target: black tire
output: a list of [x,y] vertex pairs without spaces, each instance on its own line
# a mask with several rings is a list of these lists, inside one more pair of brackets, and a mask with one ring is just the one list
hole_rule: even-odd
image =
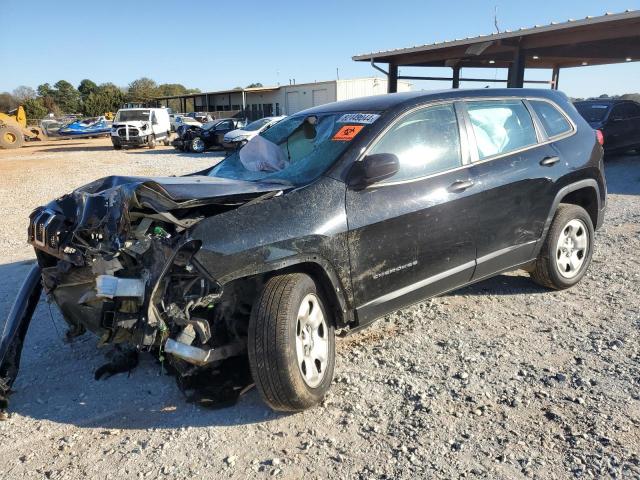
[[[543,245],[535,263],[534,269],[530,273],[531,278],[537,283],[542,286],[558,290],[567,289],[578,283],[585,275],[591,260],[593,251],[594,229],[590,215],[580,206],[568,204],[561,204],[557,209]],[[562,272],[557,259],[562,257],[558,243],[561,236],[572,220],[578,220],[585,228],[581,235],[586,235],[586,246],[581,258],[582,263],[574,272]],[[568,279],[567,274],[573,275]]]
[[189,150],[194,153],[203,153],[206,149],[206,147],[203,140],[199,137],[195,137],[189,141]]
[[147,141],[147,145],[149,149],[155,149],[157,144],[156,141],[155,135],[151,134],[150,136],[149,134]]
[[6,125],[0,128],[0,147],[4,148],[9,149],[19,148],[23,146],[24,142],[24,136],[22,132],[18,128],[11,125]]
[[[250,368],[255,384],[263,399],[273,410],[286,411],[300,411],[319,404],[330,387],[333,377],[335,361],[335,332],[332,319],[328,317],[321,297],[312,278],[303,273],[293,273],[274,277],[267,281],[261,294],[254,304],[250,319],[248,337],[248,352]],[[328,350],[323,374],[318,385],[313,388],[308,385],[303,376],[296,351],[296,328],[298,324],[298,313],[303,301],[309,295],[313,295],[326,321],[327,328],[324,334],[328,343]]]
[[122,148],[119,138],[113,137],[112,138],[112,142],[114,150],[121,150]]

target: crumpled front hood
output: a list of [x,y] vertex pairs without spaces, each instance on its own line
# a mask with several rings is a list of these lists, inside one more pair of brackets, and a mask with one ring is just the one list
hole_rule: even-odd
[[242,203],[242,199],[250,199],[267,192],[282,190],[282,185],[270,183],[261,183],[215,177],[211,177],[204,175],[192,175],[177,177],[146,177],[110,176],[99,179],[75,190],[71,195],[78,193],[91,195],[102,194],[110,194],[114,189],[129,193],[128,197],[134,195],[142,200],[143,204],[157,210],[170,210],[189,207],[196,204],[211,203],[223,203],[227,201],[238,201]]
[[[182,229],[187,228],[211,213],[211,206],[221,211],[236,208],[260,196],[279,193],[284,189],[281,185],[243,181],[197,175],[180,177],[142,177],[110,176],[94,181],[35,210],[30,216],[29,242],[38,248],[59,257],[70,260],[68,252],[64,255],[65,248],[72,242],[101,252],[114,252],[121,248],[130,234],[132,223],[143,217],[160,218]],[[48,244],[54,229],[58,238]],[[37,236],[41,230],[45,232],[41,241]]]

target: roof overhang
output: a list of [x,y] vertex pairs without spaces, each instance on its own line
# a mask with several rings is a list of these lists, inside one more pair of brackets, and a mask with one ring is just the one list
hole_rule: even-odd
[[262,93],[276,91],[281,87],[268,87],[242,88],[226,90],[191,93],[169,96],[158,97],[154,97],[154,100],[168,100],[180,98],[192,98],[201,96],[212,95],[230,94],[239,93]]
[[606,15],[522,29],[475,37],[392,50],[376,52],[353,56],[354,61],[390,63],[402,66],[453,66],[489,68],[508,67],[513,60],[515,51],[525,52],[527,68],[560,68],[630,62],[640,60],[640,11],[627,11],[622,13]]

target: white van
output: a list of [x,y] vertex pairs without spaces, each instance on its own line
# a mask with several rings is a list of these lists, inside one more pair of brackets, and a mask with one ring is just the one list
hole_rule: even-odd
[[169,115],[169,111],[165,108],[125,108],[118,111],[113,122],[111,133],[111,139],[115,150],[131,146],[147,146],[150,148],[155,148],[156,144],[161,141],[166,145],[170,145],[170,139],[169,137],[171,128]]

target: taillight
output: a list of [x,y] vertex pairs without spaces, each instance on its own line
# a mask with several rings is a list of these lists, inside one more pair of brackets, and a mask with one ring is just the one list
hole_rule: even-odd
[[602,131],[597,129],[596,131],[595,129],[596,137],[598,142],[602,147],[604,144],[604,137]]

